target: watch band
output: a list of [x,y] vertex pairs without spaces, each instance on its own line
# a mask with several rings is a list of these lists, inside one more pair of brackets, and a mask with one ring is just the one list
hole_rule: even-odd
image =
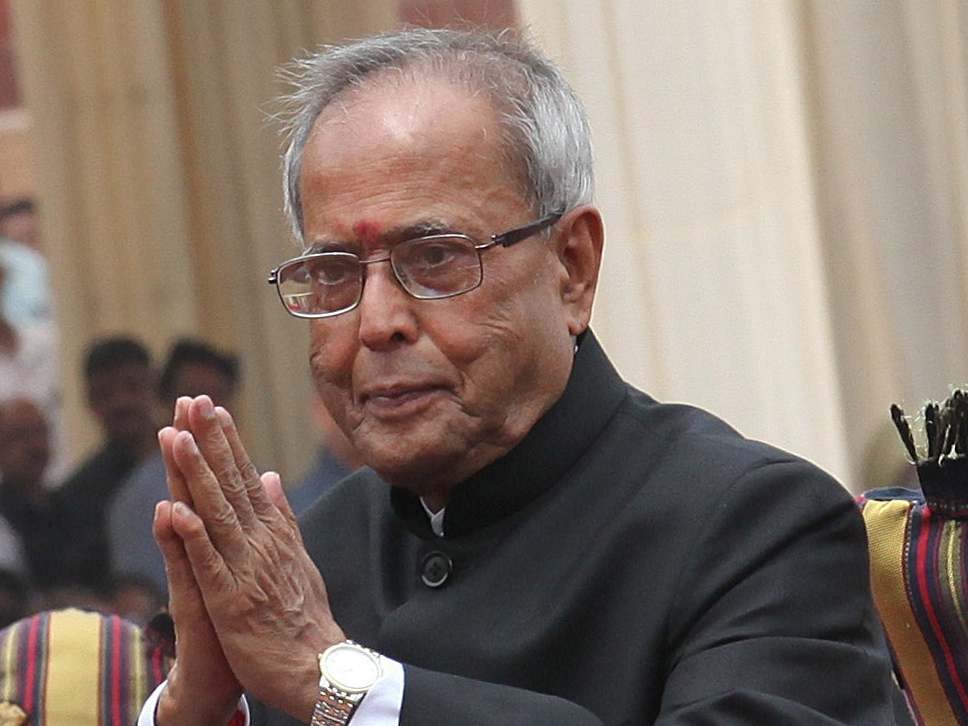
[[310,726],[345,726],[349,723],[351,718],[362,698],[352,701],[350,695],[336,689],[329,689],[321,687],[319,691],[319,696],[315,704]]

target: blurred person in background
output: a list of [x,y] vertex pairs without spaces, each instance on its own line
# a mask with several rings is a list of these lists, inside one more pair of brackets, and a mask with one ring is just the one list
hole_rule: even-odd
[[321,496],[329,491],[337,483],[363,464],[359,454],[335,421],[323,402],[317,394],[312,397],[311,409],[312,419],[321,435],[321,442],[311,468],[297,484],[287,494],[291,507],[296,515],[300,515],[306,510]]
[[166,604],[165,591],[158,588],[156,584],[146,578],[136,575],[116,576],[113,582],[111,601],[111,610],[127,620],[142,626],[147,625],[152,618],[162,611]]
[[[151,454],[135,468],[121,485],[110,505],[108,516],[108,532],[112,570],[117,577],[142,579],[164,594],[167,587],[163,559],[150,530],[155,504],[168,496],[163,459],[156,445]],[[239,380],[239,364],[236,356],[223,352],[200,340],[180,339],[171,347],[158,380],[158,407],[169,417],[178,397],[206,394],[226,408],[234,409]]]
[[[29,317],[17,323],[9,318],[4,307],[0,304],[0,400],[26,396],[43,408],[51,433],[51,461],[48,471],[48,478],[56,479],[63,474],[67,456],[67,444],[61,412],[59,357],[55,326],[51,321],[44,318],[34,319]],[[0,263],[0,299],[7,288],[8,270]]]
[[0,266],[7,268],[8,283],[0,296],[0,310],[6,318],[17,324],[22,324],[51,320],[52,314],[50,284],[46,260],[40,252],[34,205],[30,200],[20,199],[0,206]]
[[[62,556],[68,542],[64,537],[64,527],[57,514],[52,494],[46,485],[45,473],[50,459],[50,437],[48,423],[40,406],[29,398],[15,398],[0,402],[0,515],[15,533],[16,541],[8,544],[8,548],[22,552],[21,556],[15,556],[12,563],[4,560],[4,566],[15,571],[23,571],[37,590],[48,590],[60,582],[62,574]],[[23,566],[16,564],[22,556]]]
[[64,554],[66,572],[74,583],[103,592],[110,589],[110,560],[106,526],[110,503],[124,481],[138,465],[157,450],[156,430],[157,424],[154,389],[155,374],[148,351],[142,343],[131,338],[118,336],[97,340],[90,347],[85,358],[84,369],[87,403],[104,436],[103,445],[70,474],[56,493],[57,505],[64,519],[71,545]]
[[0,629],[28,615],[31,611],[31,592],[27,581],[21,573],[6,569],[0,569]]
[[[59,410],[58,362],[56,338],[53,326],[49,321],[28,319],[16,321],[8,315],[6,307],[0,304],[0,400],[17,396],[27,396],[41,405],[49,416],[56,417]],[[0,261],[0,299],[10,287],[10,271]]]
[[38,252],[42,252],[40,241],[35,203],[32,199],[25,197],[11,199],[0,205],[0,236],[27,246]]

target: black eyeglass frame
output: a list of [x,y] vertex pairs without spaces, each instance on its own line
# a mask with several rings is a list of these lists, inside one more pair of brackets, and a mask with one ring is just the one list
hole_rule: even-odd
[[367,265],[390,261],[393,275],[402,289],[415,300],[434,300],[447,299],[465,294],[479,287],[483,282],[483,260],[481,253],[496,246],[509,247],[534,235],[553,225],[563,216],[565,212],[554,212],[528,224],[491,236],[487,242],[480,243],[467,235],[459,233],[438,234],[413,238],[402,242],[430,241],[441,238],[462,238],[471,243],[477,253],[480,273],[477,283],[471,287],[461,291],[442,295],[419,295],[410,291],[400,277],[392,262],[394,247],[385,255],[375,259],[362,260],[355,253],[334,251],[329,251],[299,256],[285,261],[270,271],[267,282],[275,287],[280,300],[286,312],[295,317],[307,319],[318,319],[332,317],[351,311],[357,307],[362,299],[363,289],[365,282],[365,274],[361,277],[359,293],[352,305],[336,311],[320,313],[301,313],[293,311],[286,303],[279,285],[279,272],[288,266],[313,260],[325,256],[337,255],[354,257],[364,271]]

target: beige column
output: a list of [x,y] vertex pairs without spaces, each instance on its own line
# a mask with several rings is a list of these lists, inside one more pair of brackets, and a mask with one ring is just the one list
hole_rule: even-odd
[[[850,450],[861,451],[885,422],[890,402],[900,401],[911,411],[928,398],[944,398],[952,384],[968,384],[968,116],[966,59],[968,55],[968,11],[961,0],[897,0],[879,3],[805,3],[803,37],[810,84],[809,101],[818,206],[843,387]],[[859,460],[854,463],[858,478],[864,477]]]
[[278,64],[319,43],[385,29],[395,22],[396,4],[390,1],[228,0],[108,0],[102,1],[16,0],[14,8],[25,94],[32,121],[44,239],[51,259],[64,358],[68,423],[78,452],[97,439],[84,411],[77,362],[92,337],[121,331],[141,337],[159,354],[176,335],[198,335],[241,354],[245,384],[240,416],[257,463],[291,474],[303,470],[316,441],[309,421],[305,323],[287,319],[264,278],[270,267],[293,252],[281,214],[279,142],[266,118],[267,103],[282,90],[273,76]]
[[662,399],[688,401],[714,410],[746,434],[801,453],[849,483],[849,469],[820,234],[817,224],[808,132],[805,118],[795,2],[584,0],[519,0],[523,18],[551,54],[562,62],[590,111],[595,139],[599,202],[605,212],[607,235],[604,271],[593,324],[622,372],[631,380]]

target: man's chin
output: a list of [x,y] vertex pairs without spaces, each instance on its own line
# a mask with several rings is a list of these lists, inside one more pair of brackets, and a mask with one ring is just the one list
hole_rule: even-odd
[[365,462],[390,484],[413,491],[419,495],[423,495],[424,491],[435,488],[452,478],[459,457],[439,438],[434,442],[416,443],[402,438],[396,446],[376,447],[361,450]]

